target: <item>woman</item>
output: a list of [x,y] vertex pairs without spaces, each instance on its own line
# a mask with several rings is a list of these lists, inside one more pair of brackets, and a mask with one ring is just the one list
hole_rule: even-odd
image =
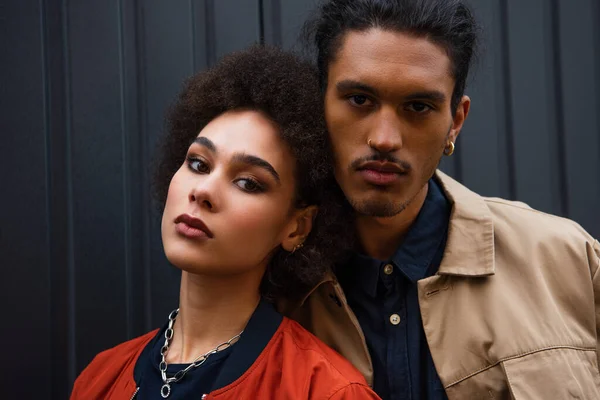
[[164,327],[99,354],[76,380],[71,399],[188,399],[377,399],[360,374],[344,359],[294,322],[282,317],[267,300],[293,299],[322,278],[343,244],[334,242],[342,228],[335,213],[340,208],[328,206],[328,198],[333,195],[329,169],[330,161],[316,77],[311,67],[293,56],[272,48],[255,47],[225,58],[213,68],[195,76],[188,82],[170,114],[169,125],[157,174],[157,191],[163,203],[162,236],[165,253],[171,263],[182,270],[179,308],[168,316]]

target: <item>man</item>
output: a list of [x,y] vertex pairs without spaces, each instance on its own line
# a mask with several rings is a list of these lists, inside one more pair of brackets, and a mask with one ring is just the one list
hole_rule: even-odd
[[355,364],[383,399],[560,399],[571,398],[600,399],[600,375],[598,369],[598,332],[600,328],[600,244],[576,223],[533,210],[525,204],[478,196],[436,169],[443,154],[450,156],[470,108],[470,99],[463,93],[477,38],[477,23],[462,0],[331,0],[324,3],[312,24],[330,137],[334,152],[336,179],[356,213],[356,231],[360,246],[350,262],[337,266],[336,273],[313,289],[299,304],[289,305],[289,313]]

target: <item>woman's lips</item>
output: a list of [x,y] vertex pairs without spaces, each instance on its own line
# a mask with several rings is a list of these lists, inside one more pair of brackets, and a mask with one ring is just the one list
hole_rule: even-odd
[[176,224],[175,228],[178,233],[186,237],[194,239],[209,239],[209,236],[203,230],[196,228],[190,226],[183,222],[181,222]]
[[176,231],[183,236],[196,239],[200,239],[204,238],[209,239],[214,236],[210,230],[202,220],[189,214],[182,214],[175,219]]

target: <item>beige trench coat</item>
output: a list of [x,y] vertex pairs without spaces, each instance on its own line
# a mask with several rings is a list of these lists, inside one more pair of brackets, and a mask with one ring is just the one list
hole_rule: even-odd
[[[600,399],[599,347],[600,321],[600,244],[574,222],[534,210],[522,203],[480,196],[438,171],[436,175],[453,207],[450,220],[447,244],[442,262],[437,275],[418,281],[419,303],[425,332],[435,366],[449,399]],[[280,310],[295,319],[347,358],[372,382],[373,368],[362,331],[336,279],[332,275],[318,285],[301,303],[280,303]]]

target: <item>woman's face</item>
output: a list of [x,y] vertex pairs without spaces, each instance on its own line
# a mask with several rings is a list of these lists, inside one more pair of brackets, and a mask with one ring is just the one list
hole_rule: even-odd
[[207,274],[237,274],[260,268],[264,269],[274,249],[281,245],[290,250],[299,239],[296,234],[298,212],[293,206],[295,187],[294,168],[295,164],[293,156],[281,138],[276,125],[259,112],[250,110],[226,112],[209,123],[199,134],[187,151],[186,160],[171,180],[162,220],[162,236],[165,253],[170,262],[179,268],[192,273]]

